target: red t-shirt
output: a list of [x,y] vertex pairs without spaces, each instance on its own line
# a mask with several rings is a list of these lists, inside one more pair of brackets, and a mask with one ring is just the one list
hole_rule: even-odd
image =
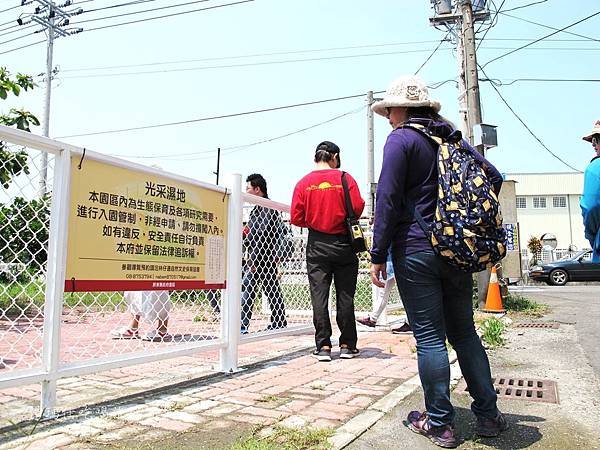
[[[327,169],[325,170],[316,170],[308,174],[299,181],[294,190],[291,207],[291,223],[297,226],[311,229],[328,234],[342,234],[348,232],[345,224],[346,212],[343,187],[341,181],[342,171],[335,169]],[[346,177],[351,201],[356,217],[360,217],[363,211],[365,203],[361,196],[356,182],[350,174],[346,173]]]

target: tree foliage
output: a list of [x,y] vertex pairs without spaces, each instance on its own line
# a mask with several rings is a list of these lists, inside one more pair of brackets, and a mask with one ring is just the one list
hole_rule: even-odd
[[[17,176],[22,173],[28,174],[29,170],[27,164],[27,154],[24,150],[14,151],[9,150],[0,140],[0,183],[4,188],[8,188],[13,177]],[[27,91],[33,89],[35,85],[31,76],[18,73],[15,77],[12,77],[5,67],[0,67],[0,99],[6,100],[10,94],[15,96],[19,96],[22,90]],[[22,109],[11,108],[7,114],[0,114],[0,124],[7,126],[15,126],[19,129],[29,132],[31,126],[39,126],[40,123],[36,116]]]
[[15,197],[10,205],[0,205],[0,259],[6,262],[24,264],[27,268],[27,272],[33,274],[45,271],[45,266],[47,258],[47,245],[49,234],[50,208],[50,201],[49,194],[41,198],[28,201],[20,197]]

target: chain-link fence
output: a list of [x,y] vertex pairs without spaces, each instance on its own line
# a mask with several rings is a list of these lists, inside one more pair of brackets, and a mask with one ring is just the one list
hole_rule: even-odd
[[[305,258],[307,231],[289,225],[289,206],[247,194],[231,194],[230,205],[237,203],[241,218],[235,219],[231,209],[227,250],[227,290],[172,290],[117,292],[82,292],[64,293],[64,265],[68,236],[65,224],[70,206],[66,200],[71,159],[83,160],[83,149],[0,127],[0,140],[5,142],[6,156],[0,163],[0,388],[42,382],[42,406],[54,407],[57,379],[189,355],[195,352],[221,350],[220,366],[211,361],[210,370],[237,365],[237,341],[248,342],[312,328],[312,313]],[[360,261],[355,303],[357,316],[370,313],[372,307],[372,288],[370,283],[368,253],[359,255]],[[129,225],[131,215],[116,213],[114,226],[103,229],[102,233],[120,233],[124,238],[135,229]],[[87,158],[106,158],[113,164],[127,166],[128,163],[89,152]],[[117,208],[122,199],[107,197],[98,201]],[[42,152],[48,153],[47,178],[43,181]],[[335,294],[332,287],[331,301],[332,323],[335,312]],[[390,306],[399,304],[397,290],[393,290]],[[231,262],[241,260],[241,270],[231,270]],[[30,147],[20,147],[14,144],[24,142]]]
[[[245,195],[244,211],[242,279],[241,320],[240,328],[243,335],[275,330],[292,329],[299,326],[306,326],[312,324],[312,311],[306,266],[305,252],[308,234],[307,230],[289,225],[289,207],[263,199],[257,200],[255,196]],[[368,252],[359,254],[359,269],[355,299],[355,309],[357,317],[369,314],[373,308],[373,291],[369,273],[370,261]],[[401,304],[397,289],[392,289],[387,308],[399,308]],[[332,284],[330,299],[331,315],[335,314],[335,289]],[[370,241],[370,234],[366,232],[366,237]]]
[[42,152],[4,142],[2,146],[3,158],[0,162],[0,365],[0,371],[10,371],[17,368],[30,369],[41,366],[43,331],[43,316],[48,240],[53,179],[54,155],[50,154],[48,158],[48,176],[43,186],[39,175],[42,167]]

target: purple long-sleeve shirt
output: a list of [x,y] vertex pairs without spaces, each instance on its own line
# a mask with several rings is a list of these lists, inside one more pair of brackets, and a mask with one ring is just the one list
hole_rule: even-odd
[[[373,243],[371,253],[372,262],[376,264],[385,263],[388,249],[391,245],[394,255],[410,254],[432,248],[425,234],[416,220],[410,202],[418,210],[426,223],[432,223],[436,205],[438,184],[437,161],[437,148],[429,140],[413,129],[398,128],[390,133],[384,147],[383,162],[377,188]],[[483,162],[488,176],[497,194],[500,190],[503,179],[497,169],[464,141],[465,147],[472,152],[475,159]],[[444,138],[452,133],[452,127],[444,122],[436,122],[428,126],[432,134]]]

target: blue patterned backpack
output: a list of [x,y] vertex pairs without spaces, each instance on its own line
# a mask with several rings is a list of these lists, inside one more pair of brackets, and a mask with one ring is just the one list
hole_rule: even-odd
[[482,271],[502,259],[506,253],[506,233],[502,226],[502,219],[499,200],[494,192],[492,184],[486,174],[483,164],[474,158],[468,149],[464,149],[461,144],[462,140],[460,132],[456,131],[445,141],[431,134],[428,129],[418,124],[407,124],[402,127],[415,130],[437,145],[438,197],[433,223],[426,224],[420,213],[415,209],[415,217],[431,243],[435,253],[455,268],[471,273]]

